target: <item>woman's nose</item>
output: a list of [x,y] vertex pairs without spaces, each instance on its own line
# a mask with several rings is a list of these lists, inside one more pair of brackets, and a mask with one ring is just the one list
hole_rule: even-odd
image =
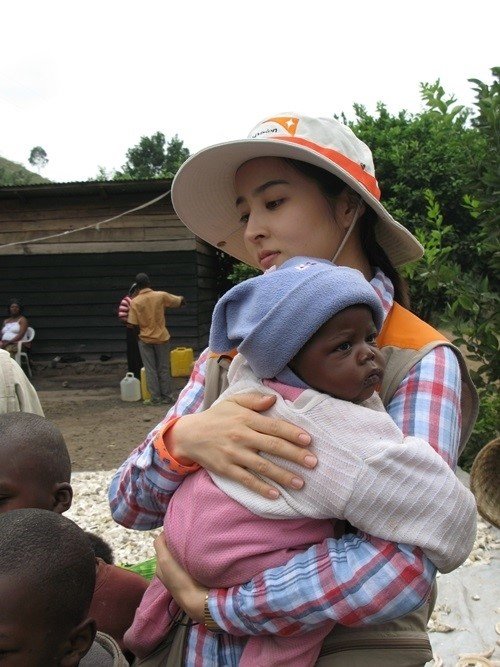
[[255,242],[262,238],[266,237],[266,231],[265,226],[259,216],[255,214],[250,214],[247,222],[245,226],[244,236],[247,241],[251,242]]

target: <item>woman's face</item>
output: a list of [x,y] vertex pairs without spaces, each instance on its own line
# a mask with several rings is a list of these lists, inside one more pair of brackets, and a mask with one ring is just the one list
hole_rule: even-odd
[[280,265],[287,260],[299,255],[310,256],[331,260],[340,244],[344,232],[335,221],[331,207],[316,183],[297,171],[281,158],[266,157],[253,159],[240,166],[235,177],[235,187],[237,195],[236,206],[241,222],[244,226],[244,239],[246,247],[257,265],[263,270]]
[[9,306],[9,312],[12,317],[16,317],[19,316],[20,312],[20,308],[18,304],[17,304],[14,303]]

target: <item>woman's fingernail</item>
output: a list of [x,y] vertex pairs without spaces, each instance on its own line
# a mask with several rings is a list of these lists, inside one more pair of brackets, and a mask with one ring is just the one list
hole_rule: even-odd
[[279,496],[280,495],[278,491],[274,489],[272,489],[268,491],[268,496],[272,499],[277,499]]
[[304,483],[304,481],[298,478],[293,478],[291,481],[291,486],[296,489],[300,489],[303,487]]
[[312,455],[308,455],[304,458],[304,462],[307,467],[311,467],[311,468],[315,467],[317,463],[317,458]]
[[299,441],[303,444],[310,444],[311,440],[311,436],[307,434],[300,434],[298,437]]

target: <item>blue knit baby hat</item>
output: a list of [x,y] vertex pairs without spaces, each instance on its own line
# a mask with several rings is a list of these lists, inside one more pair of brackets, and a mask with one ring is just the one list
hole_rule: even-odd
[[211,351],[221,353],[236,348],[247,360],[255,374],[260,378],[272,378],[277,376],[319,328],[335,314],[350,306],[364,304],[372,310],[375,325],[379,332],[383,322],[384,314],[381,302],[375,291],[359,270],[337,266],[326,260],[307,257],[296,257],[285,262],[277,269],[238,284],[222,296],[214,308],[209,344]]

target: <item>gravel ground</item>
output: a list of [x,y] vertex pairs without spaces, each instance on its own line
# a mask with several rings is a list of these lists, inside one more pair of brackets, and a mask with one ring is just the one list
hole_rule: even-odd
[[[438,600],[428,628],[435,658],[427,667],[459,667],[499,666],[500,632],[500,612],[498,590],[500,570],[500,531],[479,517],[477,536],[471,555],[462,566],[448,575],[438,575]],[[132,564],[154,557],[153,539],[160,529],[152,531],[136,531],[126,529],[116,524],[111,517],[107,499],[107,490],[114,471],[97,471],[93,472],[75,472],[72,476],[74,495],[73,506],[67,514],[84,529],[96,533],[107,541],[113,549],[116,563]],[[466,484],[468,475],[461,473]]]
[[115,523],[111,516],[107,498],[107,489],[115,471],[97,471],[95,472],[77,472],[72,474],[72,482],[74,497],[72,506],[66,515],[77,523],[83,529],[97,534],[108,542],[112,548],[116,564],[122,563],[133,564],[154,557],[153,539],[161,530],[147,531],[129,530]]

